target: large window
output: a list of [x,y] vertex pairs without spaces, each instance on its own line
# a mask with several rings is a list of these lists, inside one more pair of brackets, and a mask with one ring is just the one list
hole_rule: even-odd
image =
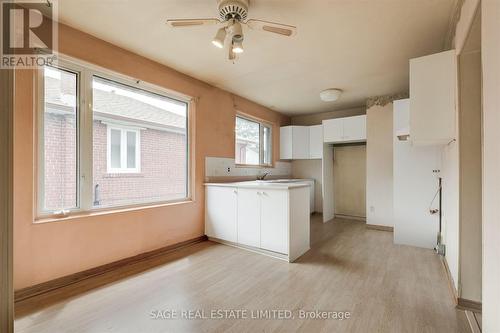
[[44,166],[44,172],[39,181],[42,193],[39,203],[42,209],[46,211],[61,211],[75,209],[79,207],[78,196],[78,127],[79,123],[78,92],[78,86],[79,76],[77,72],[45,66],[43,73],[44,100],[43,109],[43,125],[40,129],[41,134],[40,157]]
[[236,117],[235,132],[235,155],[236,164],[249,165],[272,165],[272,148],[271,126],[267,124],[239,116]]
[[81,211],[103,208],[184,200],[189,198],[188,99],[173,98],[160,89],[153,86],[89,68],[62,62],[60,67],[45,67],[42,73],[42,107],[40,119],[39,172],[39,215],[66,214],[72,211]]

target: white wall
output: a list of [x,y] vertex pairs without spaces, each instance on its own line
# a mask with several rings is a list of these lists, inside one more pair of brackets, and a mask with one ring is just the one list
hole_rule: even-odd
[[333,164],[333,148],[327,144],[324,144],[323,147],[322,172],[323,184],[322,188],[323,202],[323,222],[327,222],[334,218],[335,211],[334,194],[334,180],[333,173],[334,175]]
[[443,242],[446,246],[446,253],[445,257],[454,283],[455,288],[458,292],[459,270],[459,159],[458,138],[457,141],[451,143],[443,148],[442,157],[442,166],[441,170],[442,182],[442,204]]
[[392,214],[393,210],[393,141],[392,137],[393,129],[393,104],[389,103],[384,106],[373,106],[367,110],[367,152],[366,167],[367,171],[366,184],[366,204],[367,224],[387,226],[393,226]]
[[483,77],[483,278],[482,282],[483,290],[482,326],[485,333],[500,332],[500,133],[499,129],[500,119],[500,0],[482,0],[482,55]]
[[[459,124],[458,109],[456,109],[456,140],[443,147],[441,175],[443,179],[443,200],[442,204],[443,224],[443,242],[446,246],[446,253],[445,258],[451,274],[456,291],[460,294],[459,281],[460,239],[460,205],[459,189],[460,185],[459,158]],[[454,43],[457,55],[461,52],[472,24],[479,0],[465,0],[461,10],[460,19],[456,26]],[[458,95],[457,97],[457,106],[458,104]]]
[[294,160],[291,162],[292,166],[292,178],[311,179],[315,179],[315,212],[323,212],[322,183],[322,163],[321,159],[315,159],[313,160]]
[[[394,202],[393,220],[394,224],[394,243],[421,247],[431,249],[435,247],[439,228],[439,215],[430,215],[429,208],[432,200],[436,194],[439,187],[438,176],[432,171],[440,168],[441,150],[440,146],[413,146],[410,141],[400,141],[396,136],[397,129],[408,128],[409,124],[409,99],[394,101],[394,130],[393,141],[394,147],[393,156],[394,190],[393,194]],[[439,198],[437,197],[431,208],[439,208]]]

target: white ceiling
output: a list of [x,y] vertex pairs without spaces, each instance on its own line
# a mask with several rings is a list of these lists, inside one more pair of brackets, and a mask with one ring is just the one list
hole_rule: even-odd
[[[278,111],[291,115],[330,111],[363,105],[367,97],[403,92],[408,90],[408,59],[441,51],[455,0],[250,0],[249,17],[298,26],[298,34],[291,38],[255,31],[245,31],[244,53],[235,65],[227,60],[227,52],[212,46],[211,41],[218,26],[197,27],[174,30],[165,25],[166,18],[198,18],[217,17],[216,0],[59,0],[59,17],[62,22],[119,46],[164,64],[189,75]],[[344,93],[338,102],[326,103],[319,100],[319,91],[332,87],[344,89]]]

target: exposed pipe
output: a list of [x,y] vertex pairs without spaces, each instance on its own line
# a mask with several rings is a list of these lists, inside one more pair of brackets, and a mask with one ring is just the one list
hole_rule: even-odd
[[95,206],[99,206],[100,204],[100,191],[99,189],[100,185],[98,184],[96,184],[94,188],[94,200],[93,205]]

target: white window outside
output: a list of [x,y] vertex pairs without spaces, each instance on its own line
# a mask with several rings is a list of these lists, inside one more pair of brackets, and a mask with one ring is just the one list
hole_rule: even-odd
[[107,127],[107,173],[140,173],[140,130],[122,128],[109,125]]
[[236,116],[235,133],[235,160],[236,164],[245,165],[255,165],[268,166],[272,165],[272,126],[269,124],[242,116]]

